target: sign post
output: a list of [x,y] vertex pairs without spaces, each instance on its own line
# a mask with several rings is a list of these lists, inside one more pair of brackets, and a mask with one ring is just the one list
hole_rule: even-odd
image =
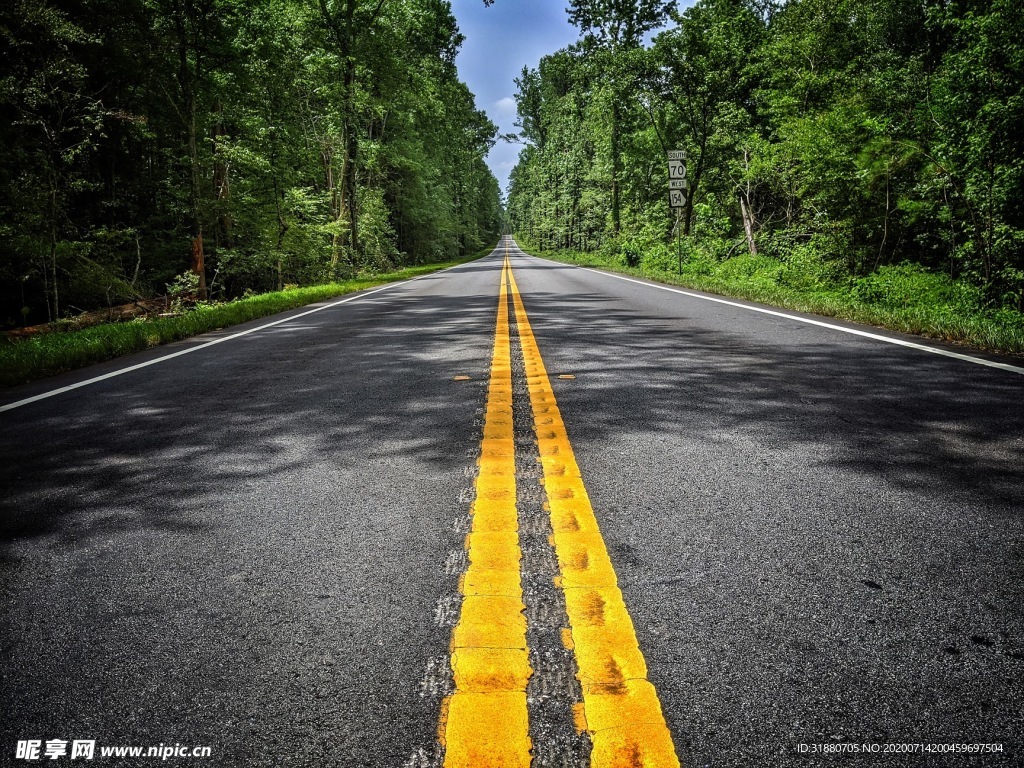
[[669,204],[676,214],[675,228],[678,269],[680,275],[682,270],[681,237],[681,226],[683,213],[688,201],[690,186],[687,176],[686,159],[686,151],[681,149],[667,151],[669,183]]

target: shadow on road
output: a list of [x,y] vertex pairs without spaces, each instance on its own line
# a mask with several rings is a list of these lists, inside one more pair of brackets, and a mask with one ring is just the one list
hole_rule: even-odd
[[[573,434],[596,440],[626,432],[679,434],[700,431],[708,441],[740,429],[756,433],[768,448],[805,448],[807,464],[826,462],[909,488],[951,487],[983,502],[1019,505],[1024,479],[1024,407],[1024,377],[875,341],[840,336],[826,341],[806,341],[830,332],[795,322],[751,314],[745,325],[728,329],[733,308],[721,313],[720,329],[709,330],[706,316],[692,318],[668,313],[626,311],[618,301],[604,294],[573,294],[533,290],[523,296],[550,373],[561,367],[584,376],[562,388],[583,418],[569,426]],[[537,284],[551,274],[575,268],[531,260],[514,264],[521,283]],[[750,325],[765,324],[764,333],[750,334]],[[787,333],[781,340],[767,325],[779,327]],[[827,458],[820,449],[824,443],[833,447]],[[718,315],[716,306],[694,307]]]
[[[304,465],[341,469],[354,462],[387,461],[389,455],[413,456],[428,471],[461,470],[472,426],[472,409],[465,411],[467,393],[476,399],[485,385],[497,298],[489,292],[454,297],[437,292],[416,299],[384,293],[106,382],[3,415],[6,433],[0,445],[6,483],[0,520],[0,541],[50,536],[78,541],[115,530],[150,528],[193,532],[203,525],[181,512],[203,499],[302,470]],[[501,272],[498,267],[479,264],[460,267],[461,271],[482,271]],[[419,279],[418,286],[445,279],[439,274]],[[453,375],[472,373],[470,382],[453,383]]]

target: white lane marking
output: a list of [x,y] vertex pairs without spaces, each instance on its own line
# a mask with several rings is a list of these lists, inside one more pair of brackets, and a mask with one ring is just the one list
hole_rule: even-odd
[[525,253],[516,245],[516,249],[520,254],[562,266],[568,266],[606,276],[649,287],[676,293],[686,296],[792,320],[838,331],[936,354],[1006,371],[1024,375],[1024,368],[949,351],[925,345],[815,320],[782,312],[747,305],[736,302],[639,280],[596,269],[557,262]]
[[0,412],[7,411],[127,373],[156,364],[218,344],[235,339],[269,328],[293,321],[302,317],[350,302],[365,298],[373,294],[457,268],[462,264],[386,285],[319,307],[279,320],[182,350],[142,363],[131,366],[73,384],[0,406]]

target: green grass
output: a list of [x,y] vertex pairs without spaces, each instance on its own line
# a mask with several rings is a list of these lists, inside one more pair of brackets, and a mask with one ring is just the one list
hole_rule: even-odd
[[412,278],[476,259],[493,249],[487,250],[459,260],[437,264],[414,266],[393,272],[362,277],[338,283],[298,288],[246,297],[229,303],[200,306],[176,316],[99,325],[76,331],[54,332],[6,343],[0,342],[0,386],[13,386],[189,337],[388,283]]
[[782,308],[854,321],[892,330],[963,344],[990,352],[1024,356],[1024,313],[1009,309],[985,308],[974,289],[912,266],[885,267],[867,278],[838,281],[800,279],[796,269],[779,260],[766,257],[736,256],[723,261],[697,257],[684,261],[682,275],[678,272],[673,259],[642,256],[637,267],[626,266],[621,256],[598,252],[541,251],[521,245],[527,252],[564,263],[593,267],[721,295],[734,297]]

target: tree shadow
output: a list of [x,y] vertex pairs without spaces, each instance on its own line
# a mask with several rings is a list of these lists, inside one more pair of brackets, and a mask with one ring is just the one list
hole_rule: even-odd
[[[652,306],[641,314],[604,294],[531,291],[523,297],[550,374],[564,370],[581,375],[573,383],[559,384],[560,394],[581,417],[569,426],[571,433],[596,442],[621,433],[691,433],[697,428],[713,441],[716,430],[756,432],[767,448],[806,448],[808,461],[846,468],[908,488],[952,487],[981,501],[1019,505],[1024,484],[1024,408],[1019,407],[1024,391],[1023,376],[859,337],[822,338],[823,330],[791,321],[750,314],[736,322],[727,315],[744,311],[730,308],[713,331],[705,315],[699,318]],[[568,268],[535,260],[513,262],[520,283],[541,283],[548,274]],[[824,442],[833,447],[825,457],[815,448]],[[784,330],[781,340],[772,333],[772,324]],[[765,332],[750,333],[761,323]]]

